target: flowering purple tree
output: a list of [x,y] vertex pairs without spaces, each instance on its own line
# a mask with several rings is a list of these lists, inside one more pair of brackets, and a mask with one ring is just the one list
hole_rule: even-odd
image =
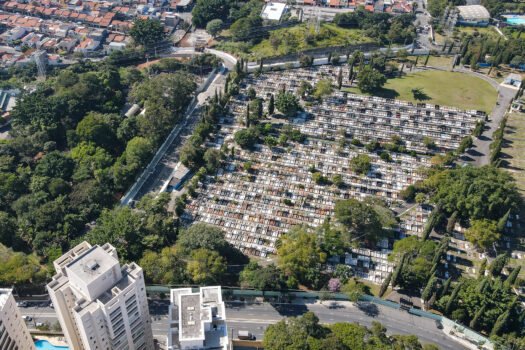
[[340,281],[339,278],[331,278],[328,283],[328,289],[332,292],[339,292],[342,286]]

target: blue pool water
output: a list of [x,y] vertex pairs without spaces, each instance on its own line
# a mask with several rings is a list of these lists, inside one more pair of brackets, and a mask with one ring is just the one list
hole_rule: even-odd
[[507,18],[507,23],[514,24],[525,24],[525,19],[519,17],[515,17],[513,18]]
[[40,340],[35,342],[35,346],[37,350],[68,350],[69,348],[65,346],[55,346],[48,342],[49,341],[42,340]]

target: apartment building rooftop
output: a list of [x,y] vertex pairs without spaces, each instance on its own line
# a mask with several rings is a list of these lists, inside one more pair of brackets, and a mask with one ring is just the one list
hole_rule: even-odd
[[212,286],[210,287],[201,287],[198,292],[193,292],[191,288],[171,289],[170,294],[171,305],[169,312],[170,328],[168,338],[168,349],[226,349],[228,342],[227,330],[225,323],[225,306],[222,300],[221,286]]
[[101,277],[115,266],[119,264],[118,260],[114,257],[108,254],[104,249],[97,245],[96,245],[84,252],[84,253],[65,266],[69,270],[67,275],[74,274],[86,283],[89,283]]

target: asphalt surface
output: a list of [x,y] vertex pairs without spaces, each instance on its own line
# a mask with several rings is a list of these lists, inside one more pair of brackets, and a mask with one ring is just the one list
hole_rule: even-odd
[[[348,302],[340,302],[326,301],[322,303],[306,300],[299,300],[293,304],[272,304],[268,303],[250,304],[239,302],[228,302],[226,309],[228,332],[236,338],[239,330],[245,330],[251,332],[259,340],[263,339],[264,331],[269,325],[276,323],[285,317],[299,316],[309,311],[314,312],[319,318],[321,323],[328,324],[340,322],[358,323],[363,325],[370,326],[374,320],[386,327],[388,334],[416,334],[422,343],[431,342],[438,344],[442,350],[452,350],[465,349],[462,345],[447,337],[445,333],[437,327],[435,321],[410,314],[406,311],[398,310],[371,303],[362,303],[355,305]],[[168,322],[167,317],[169,300],[151,300],[149,306],[152,317],[152,328],[154,336],[162,341],[168,331]],[[22,315],[32,316],[33,320],[27,324],[32,329],[37,322],[46,322],[55,323],[57,319],[54,310],[48,306],[48,302],[43,302],[38,306],[20,307]]]
[[461,160],[479,167],[490,164],[490,153],[491,151],[489,147],[493,140],[492,136],[495,130],[498,128],[501,121],[505,115],[509,106],[517,92],[517,90],[506,86],[500,85],[498,92],[498,102],[494,107],[485,126],[483,133],[479,138],[474,137],[473,147],[468,150],[465,155],[462,156]]

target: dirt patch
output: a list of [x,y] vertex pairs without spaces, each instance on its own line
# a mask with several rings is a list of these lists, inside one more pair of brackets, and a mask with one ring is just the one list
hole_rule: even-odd
[[[151,65],[159,62],[160,60],[161,59],[156,59],[158,60],[155,60],[143,63],[136,66],[136,68],[140,70],[141,69],[146,68]],[[168,59],[173,59],[182,60],[183,57],[171,57]]]

